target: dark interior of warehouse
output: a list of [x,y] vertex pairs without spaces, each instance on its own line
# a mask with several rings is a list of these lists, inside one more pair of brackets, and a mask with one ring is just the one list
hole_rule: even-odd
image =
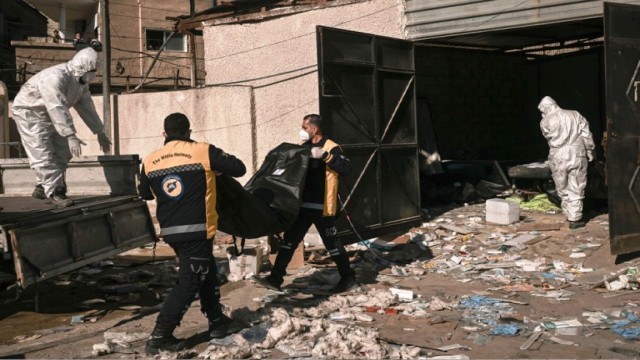
[[[472,201],[487,194],[464,190],[465,184],[476,187],[481,180],[482,186],[513,185],[514,179],[508,177],[508,169],[514,165],[546,161],[548,146],[540,130],[541,114],[537,107],[543,96],[551,96],[561,108],[579,111],[588,121],[596,146],[596,156],[599,161],[605,161],[601,141],[606,130],[605,113],[605,87],[604,47],[602,17],[578,22],[478,34],[454,36],[425,43],[416,43],[415,53],[417,115],[421,149],[430,154],[437,151],[443,163],[430,163],[425,157],[421,157],[421,194],[423,206],[440,203]],[[518,187],[540,187],[540,182],[518,179]],[[586,195],[606,199],[606,189],[594,189]],[[552,183],[544,185],[552,189]]]

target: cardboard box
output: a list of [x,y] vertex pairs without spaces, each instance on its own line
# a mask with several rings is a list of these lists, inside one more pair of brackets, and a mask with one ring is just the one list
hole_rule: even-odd
[[[294,270],[303,267],[305,263],[304,254],[304,242],[302,241],[296,249],[290,262],[286,270]],[[275,260],[278,253],[269,254],[269,260],[272,266],[275,264]]]
[[245,248],[241,256],[229,256],[229,273],[234,275],[243,276],[251,273],[256,274],[260,273],[263,257],[263,247]]
[[492,223],[503,225],[508,225],[519,221],[520,213],[520,209],[519,204],[501,199],[491,199],[486,201],[486,221]]

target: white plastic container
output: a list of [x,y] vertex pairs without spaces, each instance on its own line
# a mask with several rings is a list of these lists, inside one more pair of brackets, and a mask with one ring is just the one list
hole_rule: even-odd
[[519,221],[520,213],[520,209],[519,204],[501,199],[490,199],[486,201],[486,222],[498,224],[503,225],[508,225]]

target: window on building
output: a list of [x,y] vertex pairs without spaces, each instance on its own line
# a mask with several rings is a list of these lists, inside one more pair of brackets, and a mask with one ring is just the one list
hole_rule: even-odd
[[[146,50],[156,50],[160,49],[166,38],[168,38],[171,32],[170,31],[158,30],[146,29]],[[174,34],[166,45],[165,50],[172,51],[186,52],[187,48],[184,34]]]

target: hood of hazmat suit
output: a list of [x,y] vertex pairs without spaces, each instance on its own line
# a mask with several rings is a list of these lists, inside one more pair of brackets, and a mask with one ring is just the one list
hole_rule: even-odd
[[543,116],[545,116],[550,113],[559,109],[559,108],[555,100],[548,96],[545,96],[540,102],[538,106],[538,109],[542,112]]
[[99,60],[98,53],[92,48],[85,48],[77,53],[67,64],[70,70],[77,79],[81,78],[85,73],[96,71],[99,64]]

